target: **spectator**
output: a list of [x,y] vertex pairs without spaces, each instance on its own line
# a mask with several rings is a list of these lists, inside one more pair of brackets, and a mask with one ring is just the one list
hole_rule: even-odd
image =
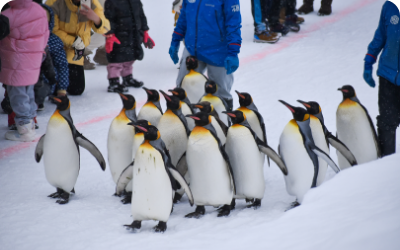
[[372,75],[372,67],[381,51],[382,51],[379,62],[377,74],[379,77],[379,98],[378,102],[379,108],[379,116],[377,117],[378,137],[382,156],[386,156],[395,153],[396,149],[396,130],[400,123],[400,78],[397,68],[399,64],[400,56],[400,50],[399,45],[400,37],[399,10],[393,2],[386,1],[383,6],[381,13],[379,24],[372,41],[368,47],[368,52],[365,57],[364,76],[365,81],[372,87],[376,87]]
[[[6,139],[16,141],[33,141],[35,138],[35,125],[33,120],[36,115],[36,106],[34,98],[34,85],[38,79],[44,50],[46,46],[49,35],[46,13],[39,5],[30,0],[16,0],[9,2],[10,8],[1,13],[10,19],[10,35],[0,41],[0,56],[3,60],[2,70],[0,73],[0,82],[3,82],[6,86],[12,108],[16,114],[15,119],[17,131],[8,131],[5,135]],[[20,46],[13,46],[16,44]]]
[[267,4],[268,3],[264,0],[252,0],[251,3],[252,7],[252,11],[254,22],[254,26],[255,28],[254,33],[254,37],[253,41],[257,43],[275,43],[280,39],[281,35],[274,32],[269,31],[266,25],[265,20],[266,16],[263,17],[263,9],[269,7],[263,5]]
[[[321,0],[321,6],[318,12],[318,15],[321,16],[330,15],[332,12],[332,1],[334,0]],[[306,14],[310,13],[314,11],[313,6],[313,4],[314,0],[303,0],[303,5],[298,9],[298,13],[301,14]]]
[[[9,23],[9,19],[5,16],[1,14],[0,15],[0,40],[1,40],[7,36],[9,35],[10,31]],[[0,72],[1,70],[1,57],[0,59]]]

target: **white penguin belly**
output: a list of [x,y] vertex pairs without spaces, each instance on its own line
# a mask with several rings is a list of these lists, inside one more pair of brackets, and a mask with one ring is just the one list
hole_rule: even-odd
[[261,127],[260,122],[257,116],[253,111],[246,108],[241,108],[237,109],[241,111],[246,115],[246,118],[250,126],[260,140],[264,141],[264,137],[263,132]]
[[312,186],[312,182],[314,175],[314,166],[304,146],[303,140],[299,130],[298,126],[294,120],[291,120],[285,127],[281,135],[280,140],[280,153],[283,160],[288,170],[288,175],[284,176],[285,181],[287,190],[290,195],[296,196],[299,203],[302,203],[303,197]]
[[[310,126],[314,142],[317,147],[323,151],[328,155],[330,155],[330,153],[325,137],[321,123],[318,118],[314,116],[310,116]],[[319,166],[319,170],[317,178],[317,182],[316,184],[317,186],[321,185],[324,181],[326,174],[328,165],[326,161],[319,157],[318,158]]]
[[[133,142],[133,153],[132,155],[134,161],[136,154],[136,153],[141,144],[144,142],[144,134],[142,133],[139,133],[135,134]],[[125,191],[130,192],[132,192],[132,181],[130,181],[127,185],[125,189]]]
[[217,121],[214,116],[211,116],[211,123],[215,129],[218,137],[222,145],[225,145],[226,141],[226,137],[221,127]]
[[[355,102],[350,103],[346,103],[342,106],[342,102],[337,111],[337,119],[336,123],[337,127],[337,136],[350,150],[354,155],[358,164],[369,162],[378,158],[374,136],[367,115],[361,106]],[[345,169],[351,166],[346,159],[337,151],[339,165],[341,169]]]
[[138,221],[147,220],[153,220],[167,222],[171,212],[172,206],[172,189],[170,180],[165,168],[165,166],[161,154],[147,142],[144,142],[139,148],[136,154],[135,163],[133,169],[132,203],[131,207],[133,219]]
[[[183,115],[187,116],[185,115],[190,115],[192,114],[191,110],[188,105],[184,102],[181,101],[181,110],[183,114]],[[186,122],[187,120],[189,130],[191,131],[195,127],[195,123],[193,119],[191,118],[186,117]]]
[[217,206],[226,204],[230,204],[233,197],[233,185],[227,164],[221,154],[216,140],[208,130],[202,127],[196,126],[189,137],[186,156],[190,178],[190,187],[193,194],[195,205],[204,205]]
[[135,130],[133,126],[127,125],[128,121],[123,120],[118,117],[113,120],[113,121],[110,127],[108,135],[108,142],[107,146],[108,150],[108,160],[110,169],[114,182],[117,183],[122,171],[132,162],[133,156],[133,146],[134,134]]
[[230,160],[234,175],[236,187],[236,195],[233,197],[242,199],[246,198],[251,199],[255,198],[260,199],[264,198],[265,184],[263,169],[263,161],[264,155],[260,152],[252,134],[249,129],[243,126],[235,124],[229,128],[225,148]]
[[197,103],[204,94],[205,93],[204,88],[205,88],[205,84],[207,80],[202,74],[192,71],[184,77],[181,86],[186,92],[188,98],[191,103]]
[[80,165],[79,152],[74,140],[71,130],[66,120],[59,114],[57,116],[53,115],[48,124],[44,141],[43,149],[44,155],[43,157],[46,177],[48,181],[52,186],[63,189],[64,191],[69,192],[74,188],[79,172]]
[[158,127],[157,127],[161,135],[161,137],[170,153],[172,163],[175,167],[179,160],[186,150],[187,142],[187,134],[184,126],[179,117],[175,115],[172,111],[168,110],[167,111],[160,120]]
[[152,102],[148,102],[143,106],[139,112],[138,116],[138,120],[146,120],[151,123],[151,125],[157,126],[162,115],[160,111]]
[[221,121],[223,121],[228,127],[228,117],[226,114],[222,113],[222,111],[226,111],[226,109],[223,103],[219,97],[211,95],[212,94],[207,94],[201,98],[200,102],[205,101],[206,101],[210,102],[213,106],[215,110],[218,114]]

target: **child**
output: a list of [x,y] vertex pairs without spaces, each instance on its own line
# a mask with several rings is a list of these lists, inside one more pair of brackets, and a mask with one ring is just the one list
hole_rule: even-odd
[[[109,63],[107,67],[109,83],[108,92],[126,92],[129,90],[125,87],[134,87],[138,88],[143,86],[143,82],[135,80],[132,76],[132,66],[135,60],[143,60],[143,51],[141,45],[142,41],[146,48],[152,49],[155,45],[153,40],[149,37],[148,32],[147,20],[143,10],[141,0],[107,0],[105,3],[105,16],[110,21],[111,29],[106,35],[107,38],[106,43],[107,58]],[[119,77],[122,76],[123,80],[122,85],[120,83]]]
[[[49,35],[46,13],[41,6],[35,3],[31,0],[14,0],[9,3],[10,9],[5,10],[2,14],[10,19],[10,35],[0,41],[0,56],[2,59],[2,69],[0,73],[0,81],[6,85],[12,108],[16,115],[15,119],[16,123],[17,131],[8,131],[5,135],[6,139],[16,141],[33,141],[35,138],[35,126],[33,120],[36,115],[36,104],[34,98],[34,84],[38,81],[43,54]],[[16,44],[20,46],[13,46]]]

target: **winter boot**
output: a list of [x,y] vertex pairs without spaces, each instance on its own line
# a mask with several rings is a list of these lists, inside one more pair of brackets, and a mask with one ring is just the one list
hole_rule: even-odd
[[284,24],[286,16],[286,9],[284,6],[282,9],[281,7],[279,18],[279,22],[282,24]]
[[93,61],[99,64],[100,65],[108,65],[108,59],[107,61],[105,46],[100,46],[96,51],[96,53],[93,59]]
[[296,32],[300,31],[300,27],[298,23],[297,25],[297,16],[295,15],[291,15],[286,17],[285,24],[291,31]]
[[34,128],[35,125],[34,124],[33,120],[30,120],[29,123],[21,125],[17,124],[16,127],[17,127],[17,131],[10,131],[6,132],[5,137],[8,140],[16,141],[29,142],[33,141],[35,138],[36,132]]
[[91,62],[90,58],[88,56],[84,56],[84,70],[91,70],[95,69],[95,64]]
[[303,5],[298,9],[298,13],[301,14],[308,14],[314,11],[313,6],[313,1],[315,0],[303,0]]
[[269,30],[265,30],[260,32],[255,32],[253,42],[260,43],[275,43],[280,40],[281,35],[277,33],[268,31]]
[[287,27],[288,26],[282,25],[282,24],[278,22],[279,23],[273,24],[270,25],[270,29],[272,32],[281,33],[283,37],[284,36],[291,30]]
[[319,12],[318,10],[318,14],[319,16],[323,16],[330,15],[332,13],[332,9],[331,4],[332,6],[332,0],[322,0],[321,2],[321,6]]
[[109,83],[108,92],[124,93],[128,92],[128,88],[127,88],[120,84],[119,78],[111,78],[110,80],[109,78]]
[[378,137],[381,153],[382,157],[390,155],[395,153],[396,149],[396,130],[387,130],[379,129],[378,127]]
[[143,86],[145,84],[141,81],[139,81],[133,78],[132,74],[129,75],[124,77],[123,76],[123,81],[122,85],[126,87],[132,87],[139,88]]
[[10,112],[12,113],[8,114],[8,126],[9,130],[17,130],[16,123],[15,125],[15,120],[14,120],[16,115],[15,114],[14,112]]
[[7,91],[5,91],[4,98],[1,103],[1,106],[3,110],[6,114],[11,114],[13,111],[11,107],[10,100],[8,96]]

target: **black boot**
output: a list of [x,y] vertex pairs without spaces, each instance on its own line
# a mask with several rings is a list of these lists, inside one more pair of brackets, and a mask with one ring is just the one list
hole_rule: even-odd
[[332,6],[332,0],[322,0],[321,2],[321,6],[319,12],[318,10],[318,15],[321,16],[330,15],[332,13],[332,9],[331,4]]
[[139,88],[143,86],[144,85],[142,81],[139,81],[133,78],[132,74],[124,77],[123,76],[123,81],[122,85],[128,87],[132,87]]
[[111,78],[110,80],[109,78],[109,83],[108,92],[110,92],[123,93],[128,92],[128,89],[122,85],[120,83],[119,78]]
[[298,13],[301,14],[307,14],[314,11],[313,6],[313,1],[315,0],[303,0],[303,5],[298,9]]
[[300,31],[300,27],[298,23],[297,25],[297,16],[295,15],[288,15],[290,16],[286,16],[285,23],[285,24],[291,31],[296,32]]
[[392,131],[393,130],[389,130],[379,129],[378,127],[378,137],[381,154],[382,157],[390,155],[395,153],[396,149],[396,130]]

